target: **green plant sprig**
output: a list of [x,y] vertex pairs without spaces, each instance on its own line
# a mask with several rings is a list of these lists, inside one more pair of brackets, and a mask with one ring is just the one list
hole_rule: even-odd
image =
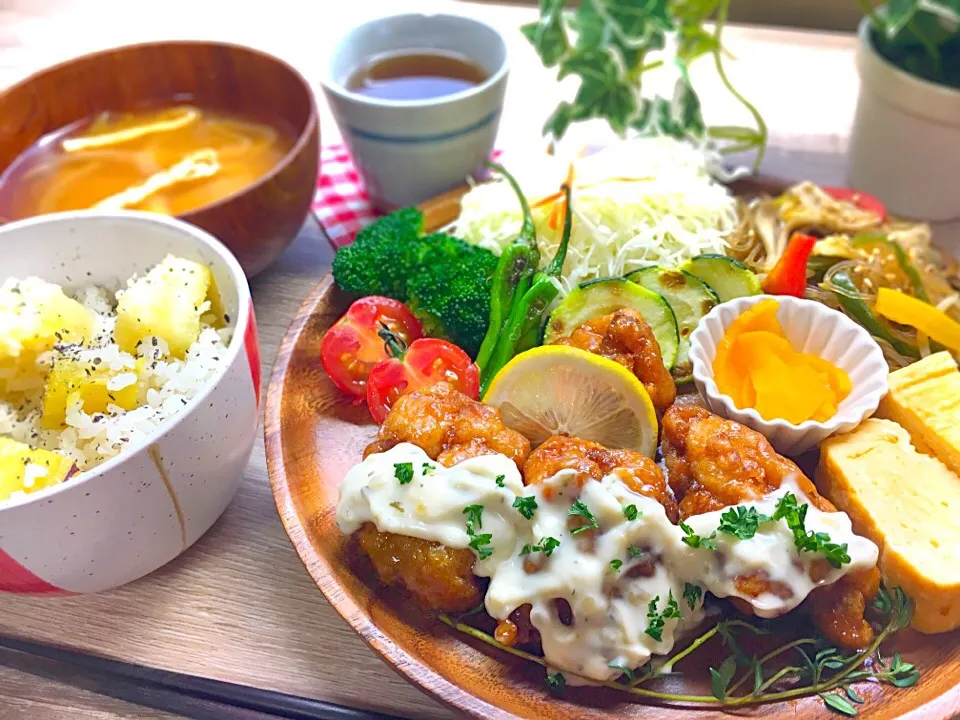
[[[744,620],[734,619],[722,620],[663,662],[634,670],[627,668],[619,680],[598,681],[567,671],[562,672],[603,687],[667,704],[692,704],[703,707],[737,707],[818,695],[831,710],[850,716],[858,714],[855,705],[864,702],[851,685],[870,679],[902,688],[915,685],[921,674],[914,665],[904,662],[898,652],[891,658],[883,658],[879,648],[888,638],[908,625],[913,613],[913,602],[898,588],[890,590],[882,586],[872,605],[882,618],[882,625],[869,646],[861,652],[845,653],[832,646],[825,646],[822,638],[806,637],[793,640],[759,657],[748,658],[737,642],[737,633],[767,634],[767,629]],[[717,669],[710,667],[712,695],[691,695],[660,692],[641,686],[675,673],[675,666],[718,635],[730,652]],[[487,633],[458,619],[441,614],[439,619],[450,627],[503,651],[546,668],[550,667],[543,657],[501,643]],[[771,667],[772,662],[790,655],[797,656],[798,664]],[[798,684],[787,689],[777,690],[778,683],[789,678]],[[744,671],[735,679],[739,667]]]
[[[682,139],[720,141],[720,152],[729,153],[756,150],[755,171],[761,164],[768,138],[768,128],[756,107],[734,88],[724,68],[722,39],[731,0],[648,0],[642,4],[631,0],[583,0],[575,11],[566,12],[563,0],[540,0],[540,19],[521,28],[547,68],[556,68],[558,81],[572,75],[580,79],[580,86],[572,101],[562,101],[544,124],[544,132],[559,140],[571,124],[593,118],[603,119],[622,137],[631,129],[642,135],[664,134]],[[702,56],[710,56],[725,87],[750,114],[756,127],[726,126],[705,126],[700,100],[689,80],[689,66]],[[642,96],[644,75],[667,64],[663,59],[651,59],[649,54],[664,51],[668,38],[675,40],[677,48],[670,61],[680,74],[671,98]],[[711,18],[716,18],[711,32],[704,27]]]

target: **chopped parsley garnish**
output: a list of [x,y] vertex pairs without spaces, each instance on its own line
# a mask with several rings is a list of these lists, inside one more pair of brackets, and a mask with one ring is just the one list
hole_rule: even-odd
[[599,525],[595,517],[584,502],[578,499],[573,504],[568,513],[569,517],[582,517],[587,523],[572,530],[570,535],[576,535],[582,532],[599,528]]
[[505,475],[500,475],[496,477],[495,482],[497,486],[502,488],[505,487]]
[[523,517],[529,520],[533,518],[534,512],[538,506],[535,498],[531,496],[529,497],[516,497],[512,507],[516,508]]
[[709,537],[702,537],[696,534],[689,525],[681,521],[679,525],[685,534],[681,541],[693,548],[703,548],[712,550],[716,550],[717,546],[715,540],[716,536],[716,532],[712,533]]
[[654,597],[648,605],[648,626],[644,632],[659,642],[662,640],[662,634],[666,620],[672,618],[681,618],[682,616],[677,602],[670,590],[668,596],[667,604],[662,612],[657,610],[657,605],[660,599],[659,596]]
[[559,547],[560,543],[557,539],[548,536],[544,538],[538,543],[534,545],[526,544],[523,547],[520,552],[521,556],[537,552],[542,552],[545,556],[549,557],[556,548]]
[[614,559],[609,562],[612,571],[619,572],[623,564],[622,560],[618,559]]
[[630,545],[628,548],[628,553],[631,558],[636,558],[646,553],[643,549],[639,547]]
[[703,590],[697,585],[689,583],[685,583],[683,594],[684,599],[686,600],[692,611],[703,596]]
[[566,684],[564,675],[560,672],[553,674],[548,674],[545,679],[548,688],[551,693],[561,693],[564,689]]
[[636,520],[640,513],[635,505],[632,504],[627,506],[623,507],[623,514],[625,518],[629,521]]
[[471,539],[469,543],[469,547],[476,551],[480,560],[486,559],[493,553],[493,549],[489,546],[492,540],[492,534],[477,534],[476,530],[482,528],[482,519],[483,505],[476,504],[464,508],[463,513],[467,515],[466,526],[466,532]]
[[467,533],[471,536],[475,534],[476,529],[482,529],[482,514],[484,507],[478,504],[475,504],[464,508],[463,513],[468,516],[466,521]]
[[436,468],[436,466],[430,463],[425,462],[422,466],[422,474],[427,475],[433,472]]
[[406,462],[404,463],[398,463],[394,464],[394,475],[401,485],[404,485],[412,482],[414,474],[413,462]]
[[471,535],[470,547],[477,552],[479,560],[483,560],[489,557],[493,552],[493,548],[489,546],[492,540],[492,535],[488,533],[487,534],[475,535]]
[[774,515],[770,517],[757,511],[755,507],[736,506],[730,508],[723,513],[717,530],[708,537],[698,536],[689,526],[682,522],[679,524],[685,535],[682,539],[689,547],[716,550],[717,546],[715,540],[718,532],[744,540],[752,539],[763,524],[783,519],[793,534],[797,551],[823,554],[833,568],[838,568],[852,561],[848,553],[848,545],[830,542],[829,533],[806,531],[805,520],[809,504],[799,504],[795,495],[789,492],[778,499]]
[[718,531],[744,540],[750,539],[754,537],[760,525],[770,521],[770,517],[758,512],[755,507],[736,506],[729,509],[722,514]]
[[620,671],[625,678],[630,682],[633,682],[634,678],[633,671],[628,667],[624,664],[613,661],[608,663],[608,667],[612,669]]
[[805,527],[805,519],[808,508],[807,504],[799,505],[795,496],[789,492],[778,500],[773,520],[784,519],[792,532],[797,549],[802,552],[822,553],[833,568],[840,568],[843,564],[851,563],[847,543],[839,544],[830,542],[830,537],[827,533],[807,531]]

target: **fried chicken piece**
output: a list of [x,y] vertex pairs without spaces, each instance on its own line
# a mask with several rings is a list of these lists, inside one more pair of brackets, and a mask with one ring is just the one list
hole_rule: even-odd
[[836,508],[818,492],[813,484],[793,462],[777,453],[763,435],[736,422],[724,419],[696,405],[674,405],[665,412],[662,423],[662,451],[671,488],[678,499],[681,519],[745,502],[758,500],[778,489],[784,479],[791,477],[818,510],[835,513]]
[[417,538],[378,531],[373,523],[365,523],[355,534],[360,547],[369,557],[381,581],[389,585],[402,585],[422,603],[433,610],[448,612],[464,612],[475,607],[482,601],[483,593],[479,581],[473,573],[475,554],[467,549],[452,549],[438,543]]
[[631,371],[645,387],[658,414],[662,414],[676,399],[676,387],[673,379],[663,362],[660,347],[650,327],[636,310],[624,308],[610,314],[595,318],[576,329],[567,337],[558,339],[554,344],[575,347],[613,360]]
[[[409,442],[419,446],[433,459],[447,467],[473,457],[497,453],[511,457],[520,469],[530,450],[529,440],[503,425],[498,411],[469,398],[446,383],[437,384],[400,397],[390,411],[379,432],[377,439],[366,448],[364,456],[385,451],[402,442]],[[386,584],[403,585],[419,600],[436,611],[463,612],[476,606],[483,600],[482,586],[473,572],[476,555],[470,549],[454,549],[432,541],[380,531],[368,522],[356,534],[360,547],[369,556],[380,579]]]
[[874,630],[864,617],[869,601],[879,592],[880,576],[879,570],[875,567],[845,575],[833,584],[819,587],[811,592],[807,606],[812,618],[824,635],[839,646],[846,649],[860,649],[866,647],[874,639]]
[[[563,436],[552,436],[531,452],[523,467],[524,483],[529,485],[542,483],[563,470],[572,469],[578,472],[576,480],[579,488],[590,478],[598,481],[612,472],[630,489],[662,504],[672,522],[677,522],[677,507],[661,471],[653,460],[637,452],[620,449],[610,449],[591,441]],[[522,605],[498,624],[494,636],[508,646],[536,644],[539,640],[539,633],[530,622],[530,605]],[[566,600],[557,598],[558,614],[564,624],[572,623],[572,610]],[[532,555],[526,561],[525,568],[528,573],[538,572],[543,559],[541,555]],[[570,522],[579,524],[581,519],[571,518]],[[549,492],[545,491],[545,497],[550,498]],[[563,617],[570,618],[564,623]]]
[[523,467],[524,480],[526,484],[538,484],[567,468],[579,471],[581,486],[587,478],[598,480],[611,473],[615,473],[622,482],[633,491],[653,499],[663,505],[672,523],[677,521],[677,506],[660,469],[653,460],[635,451],[619,449],[609,449],[597,443],[586,440],[561,436],[551,436],[531,453]]
[[[679,514],[682,519],[750,501],[756,501],[778,489],[785,479],[791,478],[816,508],[824,512],[837,512],[836,508],[818,492],[813,484],[792,461],[779,455],[761,434],[738,423],[721,418],[700,407],[692,405],[674,405],[664,414],[662,449],[671,487],[679,502]],[[807,604],[815,622],[827,638],[841,647],[854,650],[864,647],[873,639],[873,630],[863,617],[867,603],[878,591],[880,575],[876,568],[847,574],[835,583],[814,589]],[[737,590],[751,598],[767,593],[781,596],[787,590],[761,574],[736,578]],[[733,604],[749,613],[749,604],[741,600]]]
[[449,383],[441,382],[426,388],[401,396],[392,407],[379,431],[377,439],[366,448],[364,456],[388,450],[401,442],[408,442],[419,446],[433,459],[448,467],[466,459],[486,454],[502,454],[510,458],[521,468],[530,451],[530,442],[519,433],[504,426],[498,410],[471,399],[458,391]]

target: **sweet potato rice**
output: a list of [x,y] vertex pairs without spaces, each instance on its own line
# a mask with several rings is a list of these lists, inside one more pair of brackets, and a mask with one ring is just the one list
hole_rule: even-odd
[[36,277],[5,280],[0,289],[0,501],[63,481],[73,473],[90,470],[151,434],[163,421],[179,413],[224,366],[232,329],[208,267],[170,256],[142,276],[130,278],[120,290],[91,284],[69,292]]

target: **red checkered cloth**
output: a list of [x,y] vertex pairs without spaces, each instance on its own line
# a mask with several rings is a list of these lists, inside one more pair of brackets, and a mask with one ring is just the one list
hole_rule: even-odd
[[377,214],[370,205],[366,191],[345,145],[334,145],[322,148],[320,160],[320,173],[317,184],[317,188],[312,207],[315,215],[336,250],[350,243],[357,232],[376,218]]
[[[320,172],[312,208],[317,219],[323,227],[334,248],[338,249],[350,243],[358,231],[380,216],[370,205],[366,191],[345,145],[333,145],[321,149]],[[499,155],[499,151],[493,151],[494,159]]]

